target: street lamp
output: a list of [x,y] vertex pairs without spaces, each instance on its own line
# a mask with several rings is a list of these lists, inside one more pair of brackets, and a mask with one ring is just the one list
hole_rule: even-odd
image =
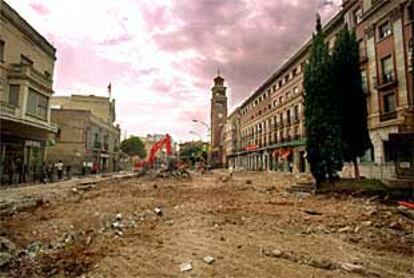
[[210,165],[211,161],[211,133],[210,135],[211,130],[208,124],[202,121],[195,119],[193,119],[192,122],[200,124],[206,127],[207,131],[208,137],[210,137],[210,143],[208,149],[207,164]]
[[203,141],[201,134],[198,133],[193,131],[191,131],[188,133],[198,136],[201,142]]

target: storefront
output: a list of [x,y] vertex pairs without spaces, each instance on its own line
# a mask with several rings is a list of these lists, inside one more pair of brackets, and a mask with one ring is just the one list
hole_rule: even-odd
[[[21,181],[34,181],[41,170],[42,163],[44,159],[45,142],[38,140],[24,139],[17,137],[5,135],[2,135],[0,145],[0,155],[1,162],[0,166],[1,180],[2,184],[10,183],[9,182],[11,172],[13,174],[12,178],[14,183]],[[24,172],[24,177],[22,176]]]

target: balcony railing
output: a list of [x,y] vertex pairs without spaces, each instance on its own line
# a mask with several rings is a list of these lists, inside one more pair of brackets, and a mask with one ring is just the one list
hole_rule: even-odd
[[43,73],[42,73],[34,68],[32,67],[34,66],[30,65],[21,64],[14,63],[10,65],[10,69],[9,69],[11,74],[14,75],[26,77],[31,77],[38,80],[43,82],[50,86],[52,85],[52,79],[50,75]]
[[17,111],[16,107],[13,105],[6,102],[1,101],[0,104],[0,114],[3,115],[11,116],[12,117],[16,117]]
[[397,117],[397,112],[395,111],[391,112],[389,112],[381,114],[380,115],[380,120],[381,122],[390,120],[398,118]]
[[397,81],[395,76],[394,73],[390,72],[390,73],[384,73],[381,79],[377,79],[377,77],[375,81],[376,87],[379,90],[386,89],[390,87],[396,86],[398,82]]

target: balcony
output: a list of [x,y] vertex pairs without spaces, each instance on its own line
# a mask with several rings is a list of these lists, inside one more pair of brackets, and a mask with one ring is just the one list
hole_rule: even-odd
[[9,76],[15,78],[24,78],[22,79],[28,78],[41,83],[45,85],[51,89],[53,81],[50,75],[41,72],[35,69],[32,65],[19,64],[13,63],[15,64],[10,64],[9,71]]
[[382,122],[392,120],[397,118],[397,112],[395,111],[391,112],[389,112],[381,114],[380,115],[380,121]]
[[398,83],[394,74],[390,72],[383,75],[381,79],[375,78],[375,86],[377,90],[383,90],[391,88],[396,86]]
[[16,117],[17,115],[17,108],[13,105],[10,104],[6,102],[1,101],[0,104],[0,114],[1,116]]

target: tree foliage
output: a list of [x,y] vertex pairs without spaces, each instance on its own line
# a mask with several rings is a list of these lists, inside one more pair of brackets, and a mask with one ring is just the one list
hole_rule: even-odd
[[355,168],[355,177],[359,179],[359,171],[357,162],[357,158],[362,156],[371,145],[368,131],[367,120],[368,113],[367,108],[367,100],[362,85],[362,80],[359,61],[359,49],[356,37],[355,32],[350,32],[348,28],[344,27],[338,34],[336,40],[332,58],[333,62],[334,84],[338,99],[342,105],[340,107],[339,113],[341,117],[342,143],[344,161],[354,162]]
[[325,36],[322,27],[320,18],[318,15],[316,27],[316,32],[313,37],[309,60],[305,67],[304,80],[304,85],[306,93],[305,98],[305,123],[307,135],[307,150],[311,171],[317,182],[317,186],[328,177],[333,178],[338,170],[342,169],[342,153],[340,117],[338,113],[340,104],[335,93],[335,88],[333,83],[332,60],[327,46],[325,43]]
[[131,136],[130,138],[126,139],[121,142],[121,150],[125,153],[131,156],[137,155],[141,158],[145,158],[147,154],[146,151],[145,146],[141,139],[140,138],[135,136]]
[[335,77],[335,90],[342,105],[340,106],[343,149],[344,161],[353,161],[358,157],[362,156],[371,145],[368,131],[367,120],[368,113],[367,108],[367,100],[362,85],[362,80],[359,61],[359,50],[355,32],[350,32],[346,26],[338,34],[335,45],[333,55],[332,54]]
[[181,150],[180,151],[180,155],[181,157],[192,158],[198,158],[203,157],[205,160],[207,157],[207,153],[202,144],[193,144],[186,147]]

